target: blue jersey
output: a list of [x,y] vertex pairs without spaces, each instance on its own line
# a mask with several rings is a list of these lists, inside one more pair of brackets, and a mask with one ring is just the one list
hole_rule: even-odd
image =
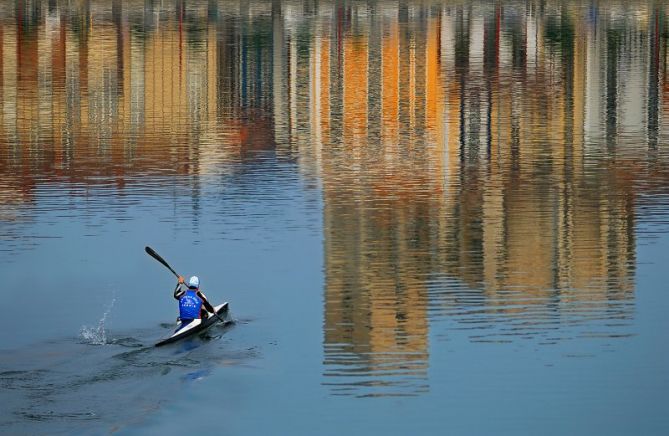
[[179,307],[180,313],[179,317],[183,320],[196,319],[200,317],[200,310],[202,306],[203,302],[197,295],[197,291],[189,289],[185,293],[179,300]]

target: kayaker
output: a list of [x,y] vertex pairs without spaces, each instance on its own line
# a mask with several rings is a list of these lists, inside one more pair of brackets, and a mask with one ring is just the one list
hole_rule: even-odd
[[185,284],[183,276],[179,276],[177,286],[174,292],[174,298],[179,301],[179,320],[185,325],[198,318],[204,319],[208,317],[208,313],[215,313],[215,309],[208,301],[205,295],[199,289],[199,278],[195,276],[190,277],[186,291],[180,286]]

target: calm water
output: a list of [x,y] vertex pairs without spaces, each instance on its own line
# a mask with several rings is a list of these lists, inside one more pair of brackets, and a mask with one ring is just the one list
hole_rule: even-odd
[[[225,1],[18,1],[0,3],[0,273],[5,283],[0,338],[0,434],[180,434],[190,430],[235,435],[300,434],[634,434],[669,434],[669,267],[669,3],[596,1],[411,2]],[[155,350],[153,343],[170,332],[177,313],[173,275],[143,252],[150,244],[183,275],[197,274],[212,302],[230,301],[230,320],[202,337]]]

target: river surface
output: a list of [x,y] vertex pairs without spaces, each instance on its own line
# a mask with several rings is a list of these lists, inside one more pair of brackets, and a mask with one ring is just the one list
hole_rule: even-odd
[[[0,3],[0,274],[3,284],[0,344],[0,434],[183,434],[187,432],[233,435],[399,435],[416,434],[669,435],[669,4],[665,2],[567,1],[432,2],[416,1],[38,1],[19,0]],[[177,312],[173,275],[143,251],[151,246],[183,276],[197,274],[212,303],[230,302],[230,315],[205,335],[157,349],[152,344],[171,333]]]

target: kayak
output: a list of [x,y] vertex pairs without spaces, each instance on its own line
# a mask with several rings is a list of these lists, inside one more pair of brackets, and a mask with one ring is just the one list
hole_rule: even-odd
[[218,316],[210,314],[206,319],[196,319],[192,321],[184,326],[181,321],[177,321],[177,327],[172,335],[160,341],[155,344],[156,347],[168,344],[204,331],[220,320],[219,317],[223,317],[227,314],[228,308],[228,304],[227,302],[214,307]]

